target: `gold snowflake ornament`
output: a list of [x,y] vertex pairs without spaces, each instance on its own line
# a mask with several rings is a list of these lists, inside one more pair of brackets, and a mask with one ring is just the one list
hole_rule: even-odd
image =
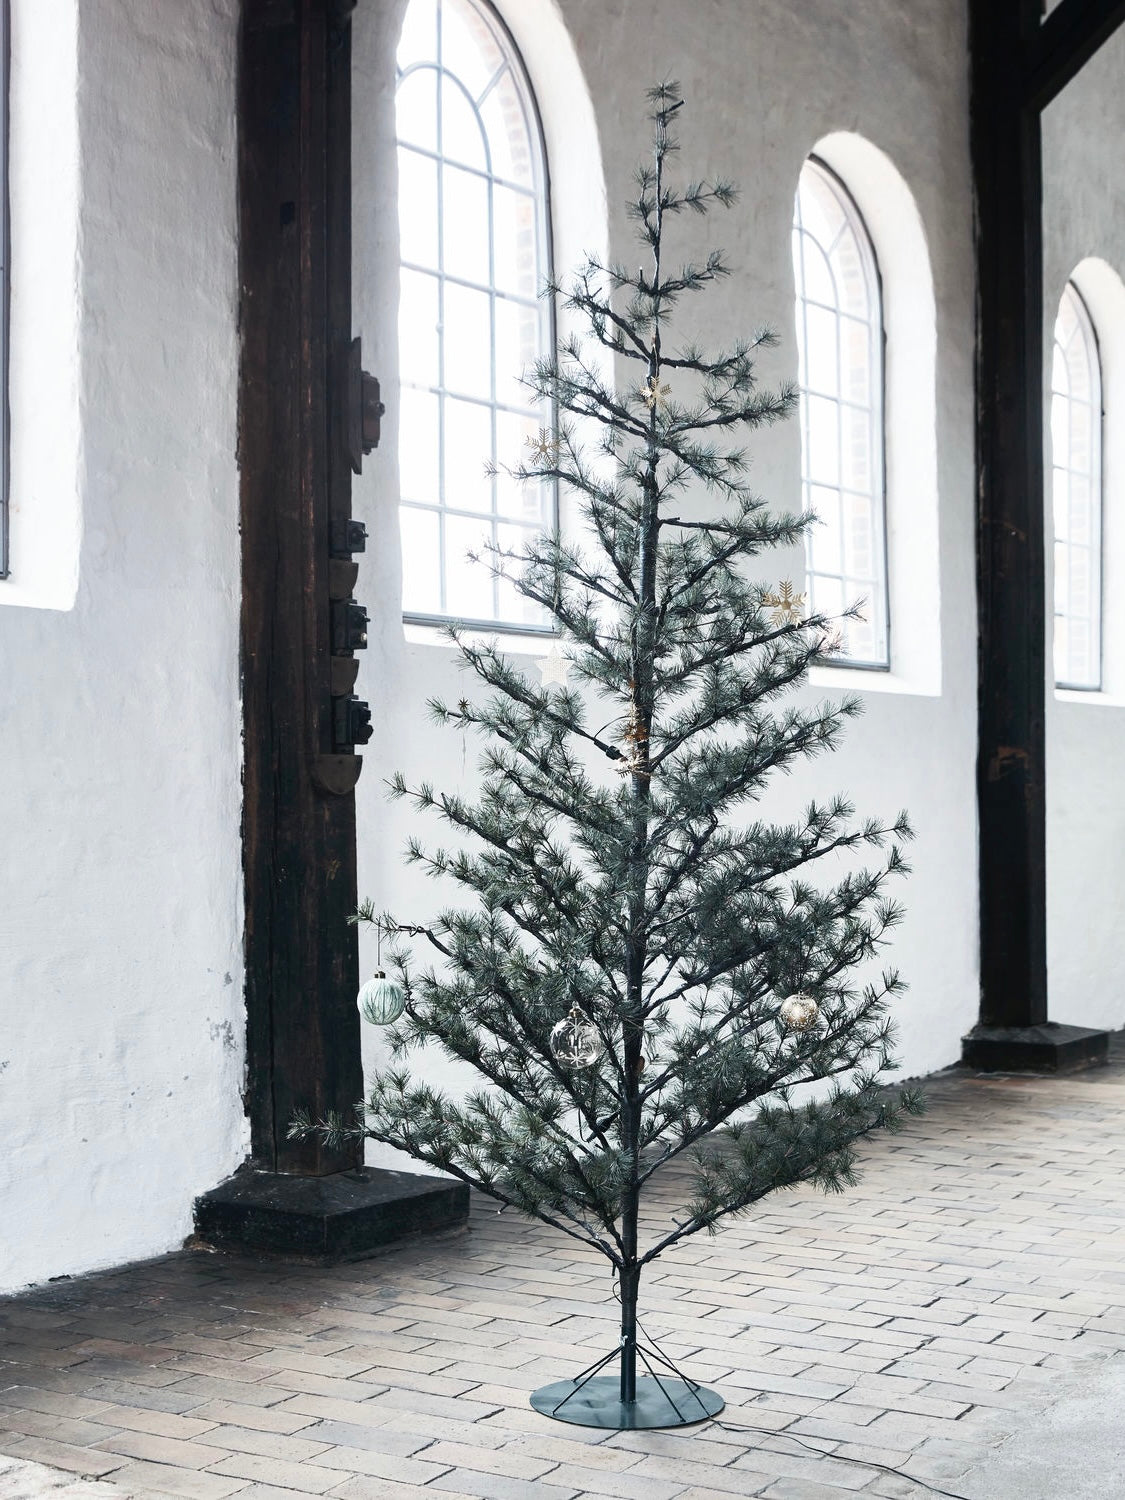
[[540,428],[536,436],[529,436],[526,440],[526,446],[530,449],[532,462],[539,464],[545,464],[553,461],[557,458],[559,451],[559,443],[550,430],[545,428]]
[[792,583],[786,579],[780,583],[777,593],[771,591],[763,597],[763,604],[771,610],[770,623],[776,626],[794,626],[803,622],[806,593],[795,593]]
[[666,407],[671,393],[669,385],[660,383],[657,377],[651,375],[641,389],[640,393],[643,401],[651,410],[661,407]]

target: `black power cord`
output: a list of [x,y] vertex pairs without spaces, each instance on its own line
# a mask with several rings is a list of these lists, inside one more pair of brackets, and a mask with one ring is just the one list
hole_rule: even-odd
[[886,1465],[874,1460],[849,1458],[828,1452],[807,1442],[796,1434],[755,1426],[751,1424],[734,1424],[716,1417],[705,1419],[712,1425],[724,1431],[735,1433],[743,1432],[760,1434],[773,1439],[797,1444],[817,1458],[852,1464],[903,1479],[947,1500],[970,1500],[966,1496],[945,1489],[926,1479],[890,1465]]
[[[947,1500],[971,1500],[966,1496],[946,1489],[930,1481],[901,1469],[872,1460],[843,1457],[825,1451],[795,1434],[750,1424],[732,1423],[713,1416],[701,1420],[700,1425],[705,1422],[724,1431],[734,1433],[753,1433],[767,1437],[775,1441],[785,1441],[795,1444],[819,1459],[833,1459],[837,1462],[847,1463],[903,1479]],[[684,1375],[663,1352],[657,1342],[637,1318],[637,1329],[648,1344],[688,1387],[698,1384]],[[615,1286],[614,1295],[620,1300]]]

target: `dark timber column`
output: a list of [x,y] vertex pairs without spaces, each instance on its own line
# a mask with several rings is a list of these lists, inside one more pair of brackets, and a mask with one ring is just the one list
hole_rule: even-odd
[[350,286],[332,286],[329,239],[348,225],[328,220],[333,178],[348,174],[347,119],[342,142],[331,96],[346,84],[348,18],[325,0],[296,0],[288,5],[250,0],[245,9],[241,66],[240,249],[242,367],[240,425],[243,574],[242,641],[245,737],[244,814],[249,1101],[254,1162],[265,1169],[321,1175],[359,1164],[359,1150],[328,1151],[314,1141],[290,1142],[285,1130],[295,1108],[348,1110],[362,1093],[358,1020],[353,997],[359,981],[356,936],[346,919],[356,906],[354,795],[333,794],[318,786],[317,759],[332,751],[329,682],[329,490],[348,485],[334,443],[332,372],[338,345],[351,339],[329,321],[329,302],[350,302]]
[[444,1226],[465,1216],[468,1192],[447,1180],[362,1169],[362,1142],[331,1151],[314,1138],[291,1141],[286,1132],[296,1109],[350,1116],[363,1091],[356,991],[359,982],[356,928],[347,920],[357,907],[355,789],[362,763],[354,750],[370,736],[370,710],[354,695],[356,651],[366,644],[366,612],[352,596],[366,534],[351,518],[351,476],[378,441],[378,386],[363,373],[351,326],[351,13],[355,0],[243,0],[239,91],[240,461],[241,485],[245,938],[251,1164],[196,1204],[197,1232],[208,1242],[321,1258],[360,1254],[408,1230]]
[[981,1022],[965,1040],[964,1057],[971,1065],[993,1069],[1073,1067],[1105,1056],[1106,1034],[1048,1023],[1046,946],[1045,657],[1042,202],[1040,112],[1026,100],[1026,60],[1040,28],[1040,0],[970,0],[971,138],[975,178],[978,273],[977,390],[979,677],[979,744],[977,774],[980,834]]

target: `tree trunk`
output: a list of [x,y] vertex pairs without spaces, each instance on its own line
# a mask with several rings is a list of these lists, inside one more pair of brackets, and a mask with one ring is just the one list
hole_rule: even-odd
[[623,1404],[632,1405],[636,1399],[637,1359],[637,1308],[640,1268],[635,1264],[623,1267],[620,1273],[621,1323],[620,1398]]

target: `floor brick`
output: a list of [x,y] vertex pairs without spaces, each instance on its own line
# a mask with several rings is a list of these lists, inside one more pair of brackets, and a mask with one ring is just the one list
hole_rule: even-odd
[[322,1494],[342,1481],[340,1470],[324,1468],[310,1463],[296,1464],[257,1455],[238,1453],[217,1461],[210,1468],[209,1473],[252,1480],[284,1489],[296,1490],[300,1493]]
[[[166,1495],[182,1497],[186,1500],[226,1500],[227,1496],[242,1495],[248,1487],[245,1480],[223,1477],[198,1471],[180,1469],[165,1465],[134,1462],[114,1471],[112,1478],[115,1493],[133,1496]],[[58,1500],[69,1500],[68,1496]]]
[[202,1426],[226,1424],[268,1432],[288,1434],[296,1433],[316,1421],[316,1417],[294,1410],[285,1410],[287,1403],[272,1407],[258,1407],[238,1403],[214,1401],[192,1408],[190,1417],[184,1420],[198,1420]]

